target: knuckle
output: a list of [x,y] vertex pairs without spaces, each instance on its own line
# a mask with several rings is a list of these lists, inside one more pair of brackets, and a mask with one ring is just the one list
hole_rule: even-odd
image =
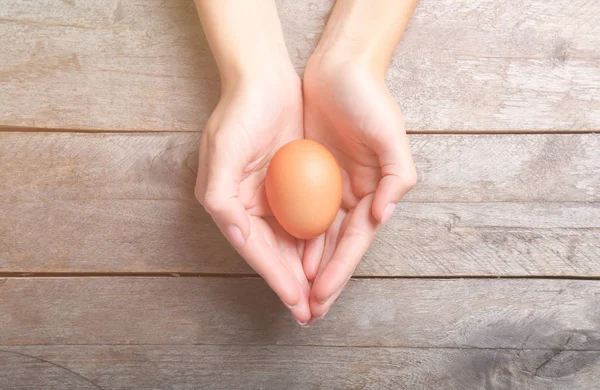
[[201,136],[201,146],[208,151],[216,151],[223,147],[226,143],[227,136],[225,131],[219,127],[211,123],[206,126]]
[[344,232],[344,236],[348,238],[348,240],[352,242],[357,241],[366,241],[370,242],[372,238],[372,234],[371,234],[364,229],[358,227],[352,226],[348,226]]
[[407,173],[403,179],[404,184],[409,190],[412,189],[416,186],[418,180],[418,176],[416,170],[412,169]]
[[199,148],[199,152],[201,155],[206,153],[206,152],[209,148],[209,141],[210,137],[209,135],[209,131],[205,129],[202,133],[200,137]]
[[218,132],[211,131],[207,131],[205,136],[203,140],[203,142],[207,151],[213,151],[217,150],[217,148],[222,141],[222,137],[220,137]]
[[206,190],[207,173],[205,168],[201,162],[198,168],[198,172],[194,189],[194,195],[197,201],[202,205],[204,204],[204,197]]
[[223,197],[218,194],[214,192],[206,192],[206,191],[201,194],[197,194],[200,195],[202,200],[199,200],[209,214],[215,214],[220,212],[224,207],[224,202]]

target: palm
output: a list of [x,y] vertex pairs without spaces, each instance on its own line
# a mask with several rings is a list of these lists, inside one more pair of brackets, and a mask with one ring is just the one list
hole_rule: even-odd
[[[303,136],[301,95],[298,86],[295,92],[283,99],[277,99],[265,89],[239,90],[229,95],[224,95],[207,124],[200,147],[200,165],[207,174],[198,177],[198,188],[201,188],[203,203],[214,217],[220,213],[219,207],[221,194],[212,194],[211,182],[221,184],[217,188],[224,188],[223,181],[236,190],[229,191],[236,205],[241,205],[238,215],[244,214],[249,222],[249,235],[243,248],[238,249],[240,253],[253,268],[266,279],[271,286],[282,298],[290,291],[290,283],[296,283],[307,303],[309,287],[301,265],[303,244],[284,231],[272,216],[266,197],[264,181],[268,162],[280,146]],[[304,323],[310,316],[307,305],[294,310],[294,315]],[[220,167],[232,161],[240,162],[229,172],[217,171],[211,167]],[[211,204],[218,205],[211,210]],[[221,177],[225,175],[235,177]]]
[[[385,84],[374,79],[370,74],[350,69],[334,72],[332,78],[309,67],[305,73],[304,102],[305,137],[322,143],[333,153],[341,167],[344,183],[342,203],[337,218],[326,233],[306,245],[304,260],[305,273],[309,279],[314,279],[311,307],[314,316],[321,316],[327,311],[332,300],[336,299],[375,236],[381,216],[374,218],[374,204],[387,175],[391,175],[392,162],[395,158],[395,150],[387,149],[386,142],[396,143],[400,129],[393,130],[386,134],[386,129],[390,129],[390,123],[402,123],[402,116],[393,98],[385,88]],[[332,298],[325,304],[322,300],[328,297]]]
[[[238,117],[242,128],[240,134],[245,134],[244,139],[250,141],[244,145],[244,141],[240,140],[242,147],[250,151],[249,159],[241,177],[239,197],[250,216],[252,238],[259,239],[269,246],[272,251],[279,254],[278,259],[285,266],[292,270],[304,292],[308,295],[309,285],[302,268],[301,261],[303,243],[288,234],[274,218],[267,201],[265,187],[265,178],[268,164],[275,152],[282,146],[294,140],[302,137],[302,111],[301,101],[294,102],[294,106],[276,107],[275,101],[270,104],[257,106],[255,101],[248,101],[246,105],[233,114]],[[242,115],[246,112],[254,114],[250,115]]]
[[[367,126],[375,114],[366,110],[368,99],[356,92],[357,100],[336,99],[335,92],[330,90],[324,93],[319,91],[318,96],[314,98],[309,94],[305,95],[305,136],[326,145],[336,158],[343,172],[344,186],[342,205],[343,210],[349,211],[356,207],[359,200],[375,191],[381,177],[381,168],[378,154],[370,146],[370,130]],[[360,86],[354,86],[358,91]]]

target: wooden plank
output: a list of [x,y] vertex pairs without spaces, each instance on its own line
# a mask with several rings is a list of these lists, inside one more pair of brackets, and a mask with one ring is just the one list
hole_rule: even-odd
[[[164,1],[126,0],[112,2],[64,1],[46,0],[32,3],[15,0],[0,0],[0,37],[3,43],[3,60],[0,68],[0,125],[49,128],[135,130],[196,130],[202,127],[218,98],[218,75],[191,0]],[[395,56],[388,77],[388,85],[405,112],[408,129],[424,131],[549,130],[600,130],[600,43],[597,38],[600,19],[600,3],[586,0],[563,0],[541,4],[536,0],[515,0],[482,3],[472,0],[422,0]],[[332,1],[306,3],[289,0],[280,0],[278,4],[290,56],[298,71],[302,71],[323,30]]]
[[[600,203],[403,203],[379,236],[355,272],[359,276],[529,276],[533,275],[600,276]],[[50,201],[0,204],[0,272],[128,272],[213,273],[254,274],[230,247],[199,204],[193,201],[155,200],[91,200],[87,201]]]
[[[0,217],[0,272],[105,272],[252,273],[228,245],[192,196],[197,168],[197,134],[101,134],[1,133],[0,138]],[[535,135],[415,135],[410,138],[421,182],[401,206],[357,270],[360,276],[537,275],[600,276],[600,217],[600,134]]]
[[[141,134],[14,133],[0,133],[0,202],[14,202],[58,200],[121,199],[154,199],[193,200],[193,190],[197,168],[198,134],[177,133]],[[600,134],[537,134],[530,135],[412,135],[410,139],[419,178],[418,186],[404,200],[412,202],[600,202]]]
[[360,266],[360,274],[395,276],[399,275],[422,276],[533,276],[600,276],[600,270],[597,260],[600,256],[600,203],[580,204],[497,203],[475,204],[417,204],[408,203],[400,205],[400,210],[381,232]]
[[[5,223],[0,228],[0,241],[7,250],[0,255],[0,270],[6,272],[187,272],[244,273],[251,271],[229,247],[193,198],[193,189],[197,167],[197,134],[89,134],[3,133],[0,145],[0,213]],[[589,275],[600,275],[600,265],[594,260],[600,255],[598,230],[600,218],[597,203],[569,204],[543,203],[495,203],[508,201],[523,202],[600,201],[600,136],[595,134],[575,135],[497,135],[491,136],[451,135],[445,136],[415,135],[410,138],[421,182],[403,205],[359,268],[358,275]],[[450,202],[487,202],[479,204],[459,204]],[[427,201],[446,202],[433,204],[416,204]],[[64,237],[74,238],[65,243]]]
[[354,348],[268,346],[178,346],[54,346],[0,347],[0,387],[10,389],[110,389],[150,388],[205,389],[280,389],[286,388],[403,389],[437,389],[452,390],[492,388],[561,389],[595,390],[600,380],[600,351],[545,350],[461,349]]
[[307,329],[300,328],[291,317],[288,311],[260,278],[86,278],[8,278],[0,289],[0,345],[110,344],[193,344],[355,346],[426,348],[495,348],[600,351],[600,280],[491,279],[364,279],[351,281],[326,318]]

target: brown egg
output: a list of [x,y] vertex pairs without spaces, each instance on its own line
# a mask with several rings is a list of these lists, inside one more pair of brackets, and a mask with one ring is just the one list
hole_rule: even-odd
[[332,154],[322,145],[314,141],[305,139],[300,139],[291,142],[280,148],[273,157],[267,170],[265,187],[269,204],[276,219],[287,232],[300,239],[308,239],[316,237],[328,229],[335,218],[340,206],[342,197],[342,177],[340,167]]

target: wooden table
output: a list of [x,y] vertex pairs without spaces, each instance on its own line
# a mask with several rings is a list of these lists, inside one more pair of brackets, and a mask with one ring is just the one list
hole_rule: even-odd
[[[279,300],[226,243],[193,196],[199,133],[218,98],[219,78],[191,0],[40,1],[0,0],[0,389],[238,388],[505,389],[600,389],[600,57],[600,2],[585,0],[423,0],[394,58],[387,81],[405,114],[420,181],[379,236],[329,317],[308,329],[299,328]],[[291,57],[300,74],[323,29],[332,2],[281,0],[279,9]]]

